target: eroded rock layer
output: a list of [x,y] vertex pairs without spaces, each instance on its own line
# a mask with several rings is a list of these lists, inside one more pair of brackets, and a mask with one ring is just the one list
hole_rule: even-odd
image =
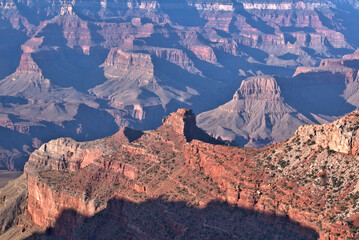
[[211,144],[197,139],[193,132],[189,141],[188,134],[196,128],[195,117],[190,109],[180,109],[164,120],[163,126],[153,131],[141,132],[125,129],[111,137],[90,142],[79,143],[69,139],[59,139],[45,144],[33,153],[25,167],[28,185],[27,215],[42,229],[51,228],[46,232],[69,239],[95,238],[100,230],[105,238],[131,237],[139,239],[206,238],[217,237],[231,239],[271,237],[282,239],[344,239],[357,238],[358,210],[356,203],[358,192],[357,130],[359,125],[359,112],[354,112],[333,123],[321,126],[311,125],[300,128],[293,137],[283,143],[262,149],[250,149]]

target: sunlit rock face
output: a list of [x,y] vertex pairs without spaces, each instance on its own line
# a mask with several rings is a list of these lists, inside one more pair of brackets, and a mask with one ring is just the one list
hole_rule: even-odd
[[358,155],[358,148],[359,144],[357,131],[359,126],[357,120],[359,112],[356,111],[352,113],[339,120],[329,124],[320,126],[318,125],[310,125],[301,127],[297,130],[296,135],[306,141],[310,140],[314,141],[323,148],[327,148],[337,152],[354,155]]
[[[130,235],[139,239],[160,235],[165,239],[186,234],[198,236],[213,236],[221,232],[226,235],[249,236],[274,235],[289,238],[304,239],[325,239],[335,237],[357,237],[357,233],[353,230],[353,226],[357,226],[357,215],[350,197],[358,193],[356,181],[358,142],[356,134],[359,125],[359,115],[356,111],[332,123],[324,125],[311,125],[300,127],[293,137],[283,143],[262,149],[241,148],[209,143],[210,138],[204,139],[196,124],[195,116],[191,109],[180,109],[164,119],[163,124],[158,129],[144,132],[137,131],[127,128],[121,130],[113,136],[89,142],[79,142],[66,138],[62,138],[46,143],[33,153],[25,167],[26,180],[28,185],[27,216],[41,229],[51,228],[52,235],[69,239],[78,236],[96,236],[92,228],[99,229],[103,220],[112,226],[110,232],[101,232],[107,237]],[[192,222],[188,216],[200,219],[203,214],[217,222],[218,227],[214,229]],[[245,230],[243,221],[235,221],[222,217],[251,218],[252,225],[249,232]],[[330,211],[339,201],[349,211]],[[164,221],[157,222],[158,211],[165,206]],[[282,221],[281,229],[274,232],[270,230],[278,221]],[[182,218],[179,209],[187,212],[186,217]],[[274,79],[266,78],[268,84],[272,84]],[[152,221],[157,227],[147,228]],[[143,221],[138,221],[139,216],[143,216]]]

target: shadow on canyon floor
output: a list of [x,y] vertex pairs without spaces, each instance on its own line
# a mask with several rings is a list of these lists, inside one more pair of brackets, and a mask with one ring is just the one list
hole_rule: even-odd
[[25,33],[15,30],[16,29],[2,28],[0,21],[0,53],[1,51],[0,60],[0,80],[11,74],[15,72],[19,64],[22,52],[22,50],[18,46],[24,43],[28,39]]
[[287,239],[318,239],[319,236],[317,232],[310,228],[304,227],[298,223],[291,220],[286,216],[281,216],[261,213],[251,210],[231,206],[224,202],[212,202],[203,208],[189,206],[184,202],[175,202],[167,201],[163,198],[148,200],[142,203],[135,203],[122,199],[112,199],[108,201],[107,208],[91,217],[86,217],[71,209],[63,211],[63,212],[56,222],[54,227],[47,229],[45,234],[36,233],[26,239],[54,239],[55,236],[67,239]]

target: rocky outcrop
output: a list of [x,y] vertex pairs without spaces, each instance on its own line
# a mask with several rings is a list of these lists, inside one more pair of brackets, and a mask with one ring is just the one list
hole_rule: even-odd
[[[102,155],[104,151],[87,147],[71,139],[66,138],[62,138],[50,141],[49,143],[43,145],[31,155],[31,158],[24,168],[27,173],[35,173],[38,171],[50,170],[61,171],[75,171],[93,162],[93,160]],[[36,161],[32,159],[33,157]]]
[[[36,224],[40,226],[53,227],[55,224],[57,219],[60,215],[63,210],[70,207],[77,209],[78,213],[84,216],[91,216],[95,214],[95,207],[93,202],[87,203],[84,198],[80,198],[77,196],[72,196],[68,194],[55,191],[45,184],[37,181],[34,177],[28,175],[28,185],[29,197],[27,203],[27,210],[31,217],[31,220]],[[76,225],[76,218],[72,224],[72,225]],[[56,199],[56,202],[49,200],[50,199]]]
[[184,51],[178,49],[166,48],[155,48],[151,49],[148,49],[148,51],[157,57],[165,60],[175,64],[193,74],[200,74],[200,72],[195,66],[193,62]]
[[[225,201],[232,206],[231,214],[236,214],[237,208],[246,208],[245,216],[251,218],[253,222],[261,222],[260,218],[252,218],[250,211],[256,211],[257,215],[266,214],[268,222],[254,232],[266,232],[268,223],[273,227],[273,219],[267,216],[273,215],[285,217],[287,223],[292,220],[318,232],[321,240],[335,237],[356,238],[356,205],[350,200],[357,195],[356,176],[357,165],[354,159],[357,153],[356,127],[359,122],[359,113],[355,112],[331,124],[320,126],[308,126],[300,128],[296,134],[286,142],[263,149],[250,149],[211,144],[194,139],[188,143],[185,138],[186,130],[195,131],[195,118],[190,109],[180,109],[164,120],[164,125],[157,129],[139,135],[124,130],[109,138],[83,143],[76,143],[79,151],[68,157],[62,158],[69,167],[75,159],[82,159],[88,163],[78,168],[52,168],[63,151],[74,151],[71,141],[63,139],[45,144],[31,156],[26,168],[29,193],[27,205],[28,215],[35,223],[43,228],[51,227],[54,235],[66,238],[77,236],[93,236],[89,229],[93,218],[100,222],[102,218],[111,219],[111,227],[121,226],[122,231],[130,232],[139,238],[159,233],[155,230],[170,227],[172,235],[180,236],[185,233],[194,234],[191,223],[180,218],[176,204],[163,208],[161,216],[166,216],[164,221],[156,222],[157,226],[151,230],[146,227],[149,223],[140,221],[135,217],[144,199],[155,199],[163,195],[169,202],[181,199],[190,205],[198,205],[206,209],[214,199]],[[280,234],[285,234],[290,229],[295,230],[297,238],[315,238],[312,232],[300,231],[299,227],[284,225]],[[217,230],[231,234],[244,234],[218,222]],[[157,208],[150,204],[142,214],[147,219],[157,214]],[[103,149],[103,155],[83,154],[86,145],[91,149]],[[213,229],[209,228],[203,236],[211,236]],[[155,202],[154,205],[167,206],[165,201]],[[138,207],[131,208],[126,201],[130,201]],[[234,225],[242,228],[241,221]],[[31,168],[35,162],[37,166],[35,170]],[[112,213],[108,215],[109,208]]]
[[[196,133],[205,134],[197,129],[194,115],[191,110],[181,109],[164,120],[165,124],[155,132],[143,136],[136,130],[124,129],[111,137],[90,142],[79,143],[71,139],[62,138],[51,141],[43,145],[31,155],[29,160],[25,167],[29,188],[29,196],[27,206],[27,211],[33,222],[42,227],[55,227],[56,221],[64,209],[78,209],[79,218],[73,218],[72,226],[77,227],[87,217],[92,216],[106,207],[106,200],[117,194],[124,194],[116,188],[120,184],[141,193],[154,194],[157,189],[139,178],[144,170],[140,165],[151,163],[156,167],[162,161],[164,156],[158,154],[158,148],[167,156],[171,155],[175,149],[181,149],[181,145],[190,137],[193,138]],[[67,236],[69,229],[57,229],[59,236]],[[111,194],[103,189],[103,184],[107,184],[113,193]],[[154,146],[144,146],[141,142],[153,142]],[[140,143],[131,144],[130,141],[136,140],[140,136]],[[130,158],[137,159],[138,164],[126,160]],[[160,142],[165,143],[164,149],[156,145]],[[179,145],[172,145],[174,140],[178,141]],[[62,182],[54,179],[58,177],[63,178]],[[104,201],[98,202],[100,194]],[[65,183],[67,190],[61,191]],[[85,179],[92,175],[90,182]],[[165,140],[166,136],[173,140]],[[148,168],[147,173],[151,174]],[[60,202],[54,199],[61,199]]]
[[44,78],[41,70],[37,64],[29,53],[23,53],[21,57],[20,64],[15,73],[12,74],[4,79],[0,83],[0,91],[1,95],[6,96],[24,96],[28,97],[39,96],[40,93],[48,93],[51,87],[49,79]]
[[175,132],[179,134],[187,136],[189,134],[197,127],[196,125],[196,121],[195,116],[192,111],[193,110],[187,109],[179,109],[176,113],[172,113],[168,118],[163,119],[163,125],[172,127]]
[[[318,67],[298,67],[295,72],[293,76],[297,83],[296,88],[300,91],[301,88],[305,88],[311,85],[313,90],[317,86],[321,87],[327,86],[331,86],[332,92],[335,88],[339,88],[343,91],[341,95],[347,103],[358,107],[358,96],[357,92],[358,88],[358,71],[359,67],[358,62],[355,58],[350,57],[350,58],[344,56],[342,59],[323,59]],[[300,95],[302,93],[296,93]],[[352,55],[356,55],[355,53]],[[305,91],[304,89],[301,91]]]
[[178,134],[185,137],[187,141],[192,141],[190,140],[197,139],[206,142],[214,143],[218,144],[222,142],[216,140],[208,135],[201,129],[197,127],[196,121],[196,117],[192,111],[191,109],[179,109],[177,112],[173,113],[162,121],[164,126],[166,127],[166,126],[170,127]]
[[233,98],[234,101],[238,101],[241,99],[249,98],[253,99],[262,100],[270,99],[275,100],[281,100],[281,91],[279,86],[275,78],[267,76],[262,76],[264,77],[253,77],[246,80],[241,84],[241,86],[234,95]]
[[293,76],[299,79],[308,80],[313,79],[318,80],[322,79],[321,82],[327,81],[331,81],[331,82],[335,81],[342,82],[353,82],[357,75],[357,70],[343,66],[342,61],[333,60],[329,61],[322,62],[322,66],[317,68],[305,67],[298,67],[296,71]]
[[348,54],[343,56],[344,61],[346,59],[352,60],[356,60],[359,59],[359,50],[357,50],[352,54]]
[[72,4],[63,4],[60,11],[60,15],[74,15],[75,13],[73,12],[73,8]]
[[[134,179],[137,171],[135,167],[130,164],[118,164],[100,161],[101,157],[117,151],[123,144],[127,144],[131,141],[141,136],[141,132],[125,128],[112,136],[91,142],[80,143],[73,140],[63,138],[51,141],[43,145],[31,155],[29,161],[26,163],[25,170],[29,187],[29,196],[27,206],[27,212],[30,216],[32,221],[39,226],[54,227],[57,219],[61,214],[64,209],[70,208],[79,209],[79,213],[83,216],[80,220],[75,219],[74,226],[77,226],[79,221],[83,220],[85,216],[91,216],[98,212],[102,206],[101,204],[97,205],[93,200],[89,202],[90,189],[84,189],[91,186],[83,186],[87,180],[83,178],[86,174],[91,174],[88,169],[95,166],[106,169],[115,173],[122,173],[123,176],[129,179]],[[84,168],[85,175],[79,176],[81,179],[73,179],[78,186],[73,189],[69,186],[69,192],[58,192],[59,188],[64,182],[56,182],[61,184],[54,187],[51,180],[54,174],[64,172],[68,176],[77,177],[71,172],[81,172]],[[62,235],[66,233],[61,231],[57,234]],[[59,177],[67,177],[60,173]],[[55,199],[61,199],[61,201],[51,201]]]
[[328,149],[345,154],[358,155],[359,151],[359,143],[358,130],[359,128],[357,120],[359,116],[359,111],[354,111],[356,112],[351,113],[343,118],[332,123],[324,125],[309,125],[300,127],[296,133],[296,137],[297,136],[303,141],[310,141],[314,142],[318,145],[325,149]]
[[[160,106],[161,100],[158,96],[149,94],[147,93],[154,91],[161,91],[160,89],[156,89],[157,83],[157,79],[154,74],[154,66],[151,55],[147,53],[138,53],[128,52],[118,49],[111,49],[105,62],[103,65],[105,75],[108,79],[105,83],[90,90],[90,92],[94,94],[99,98],[110,100],[110,105],[123,111],[127,115],[137,120],[144,121],[147,117],[147,108],[163,108]],[[123,125],[123,112],[119,114],[115,112],[113,117],[121,119],[119,124],[121,127],[129,125],[127,121]],[[143,101],[142,98],[147,99],[147,101]]]
[[42,75],[42,73],[40,69],[36,63],[34,61],[31,55],[32,54],[24,53],[21,57],[20,63],[16,71],[18,73],[22,73],[35,74]]
[[88,27],[88,23],[79,18],[76,13],[72,4],[64,4],[61,8],[60,12],[60,16],[59,16],[51,21],[55,22],[60,25],[63,29],[63,35],[66,40],[69,47],[73,48],[77,46],[81,47],[84,54],[90,54],[90,49],[92,44],[92,40],[90,30]]
[[[166,109],[168,104],[172,104],[172,100],[176,99],[180,102],[184,102],[190,97],[198,94],[195,89],[187,88],[175,89],[171,87],[164,85],[162,81],[168,77],[158,73],[158,68],[173,68],[173,63],[185,69],[196,74],[200,74],[200,71],[194,67],[193,63],[183,51],[175,49],[164,49],[160,48],[148,50],[148,53],[131,52],[116,48],[111,50],[103,66],[105,75],[108,80],[92,89],[89,90],[99,98],[110,100],[110,105],[115,108],[122,111],[113,111],[114,117],[119,119],[118,123],[121,127],[130,125],[141,128],[136,122],[147,122],[147,126],[158,126]],[[128,119],[123,119],[125,115]]]
[[243,81],[240,88],[236,92],[231,101],[213,110],[207,112],[201,113],[198,117],[199,126],[216,137],[233,144],[237,144],[242,146],[259,147],[271,143],[277,143],[282,141],[291,136],[298,127],[306,123],[311,123],[311,121],[285,102],[281,93],[281,89],[277,80],[271,76],[261,76],[259,77],[252,77]]
[[131,53],[125,52],[119,49],[111,49],[111,50],[104,64],[110,66],[111,66],[117,69],[129,70],[131,68],[144,69],[148,70],[153,69],[153,65],[152,64],[150,55],[142,54]]
[[130,139],[136,138],[141,133],[125,128],[123,128],[116,134],[110,137],[92,142],[78,142],[70,138],[61,138],[54,140],[42,145],[40,148],[33,152],[25,166],[24,171],[28,174],[34,175],[41,171],[62,171],[69,172],[76,171],[89,165],[94,164],[96,159],[105,154],[111,153],[125,143],[129,143]]
[[207,46],[196,45],[192,45],[188,47],[199,59],[210,63],[217,63],[217,59],[215,54],[212,48]]

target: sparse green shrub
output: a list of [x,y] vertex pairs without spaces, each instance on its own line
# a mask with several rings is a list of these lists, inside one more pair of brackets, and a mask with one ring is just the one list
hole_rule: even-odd
[[289,162],[283,160],[279,160],[278,163],[281,167],[282,168],[284,168],[289,165]]

